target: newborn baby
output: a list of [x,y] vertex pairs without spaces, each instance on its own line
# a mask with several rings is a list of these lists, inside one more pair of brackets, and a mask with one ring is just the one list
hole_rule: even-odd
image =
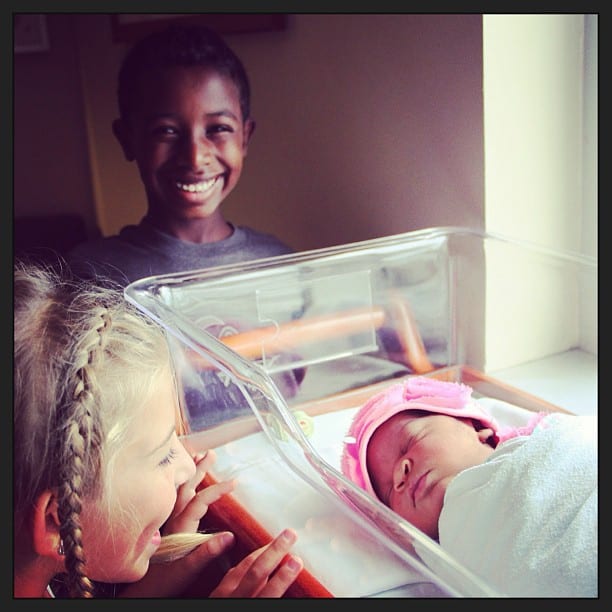
[[596,423],[593,418],[557,413],[534,413],[523,428],[503,427],[472,397],[469,385],[414,376],[373,396],[355,415],[345,440],[341,463],[343,474],[432,538],[467,567],[503,593],[518,596],[597,596],[597,482]]

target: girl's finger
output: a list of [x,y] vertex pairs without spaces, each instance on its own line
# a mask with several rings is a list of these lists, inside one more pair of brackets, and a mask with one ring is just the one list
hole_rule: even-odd
[[[201,472],[201,476],[198,482],[199,482],[205,473],[210,470],[216,460],[216,452],[212,449],[208,449],[202,453],[198,453],[194,456],[194,460],[198,469],[198,472]],[[197,479],[197,476],[193,477]]]
[[180,486],[177,493],[177,498],[173,512],[172,517],[178,516],[190,501],[196,494],[205,476],[216,460],[216,453],[212,448],[202,453],[197,453],[193,455],[193,459],[196,466],[196,470],[194,476]]
[[[217,501],[223,496],[232,492],[235,487],[235,481],[221,481],[202,489],[196,494],[197,502],[199,504],[205,504],[208,506]],[[207,506],[201,515],[202,516],[207,511]],[[193,499],[190,503],[194,503]]]
[[303,560],[290,554],[281,564],[274,574],[257,594],[257,597],[275,598],[283,596],[287,590],[295,580],[304,566]]
[[198,491],[184,506],[180,512],[174,511],[164,526],[164,533],[189,532],[197,530],[201,519],[206,513],[210,505],[218,500],[224,495],[230,493],[234,488],[234,481],[221,481]]
[[[228,572],[217,588],[211,593],[211,597],[256,597],[267,587],[272,575],[279,567],[297,538],[297,534],[292,529],[286,529],[269,544],[254,551]],[[298,574],[302,562],[298,559],[294,559],[295,562],[286,559],[287,565],[268,589],[271,592],[279,592],[290,585]]]

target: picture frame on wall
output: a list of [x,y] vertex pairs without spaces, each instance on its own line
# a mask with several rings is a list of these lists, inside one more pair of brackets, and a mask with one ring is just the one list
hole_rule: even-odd
[[27,53],[44,52],[49,51],[49,40],[45,15],[40,14],[22,13],[18,13],[13,15],[13,31],[14,53]]

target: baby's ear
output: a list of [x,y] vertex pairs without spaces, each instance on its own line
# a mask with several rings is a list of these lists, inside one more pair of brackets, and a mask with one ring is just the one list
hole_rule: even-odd
[[494,440],[495,433],[493,429],[489,427],[483,427],[477,431],[478,439],[479,437],[480,442],[485,443],[489,443],[493,438]]
[[33,512],[33,547],[37,554],[44,557],[51,557],[59,560],[63,560],[63,552],[60,554],[60,546],[61,540],[59,530],[59,520],[57,510],[57,499],[54,493],[50,490],[46,490],[37,497]]
[[112,124],[113,133],[117,139],[121,146],[125,157],[127,161],[134,161],[135,157],[133,150],[129,133],[129,128],[123,119],[115,119]]

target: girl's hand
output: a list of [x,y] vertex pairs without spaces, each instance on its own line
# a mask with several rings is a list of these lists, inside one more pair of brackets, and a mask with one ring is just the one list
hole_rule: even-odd
[[[282,597],[304,567],[301,559],[287,553],[297,539],[294,530],[286,529],[270,543],[252,552],[234,567],[230,569],[209,596],[219,598],[265,598]],[[205,542],[186,556],[169,564],[153,564],[143,579],[138,582],[124,585],[117,596],[128,598],[155,598],[180,597],[195,579],[206,578],[205,567],[230,549],[234,541],[234,536],[229,532],[221,532]]]
[[210,597],[267,597],[281,597],[292,583],[303,568],[303,563],[301,559],[287,554],[297,538],[297,534],[291,529],[286,529],[267,545],[252,552],[237,565],[228,571],[217,587],[211,592]]
[[198,530],[200,520],[206,513],[210,505],[234,489],[234,481],[222,481],[204,488],[198,489],[206,474],[210,470],[216,459],[215,451],[211,449],[203,453],[195,454],[194,459],[196,466],[196,472],[193,478],[181,485],[178,490],[176,503],[173,511],[163,528],[164,534],[184,532],[194,532]]
[[123,585],[119,592],[117,597],[134,598],[156,598],[179,597],[192,582],[200,576],[205,577],[204,571],[207,566],[231,549],[234,542],[234,535],[229,532],[221,532],[214,535],[186,556],[170,563],[165,564],[151,564],[147,573],[140,581]]

